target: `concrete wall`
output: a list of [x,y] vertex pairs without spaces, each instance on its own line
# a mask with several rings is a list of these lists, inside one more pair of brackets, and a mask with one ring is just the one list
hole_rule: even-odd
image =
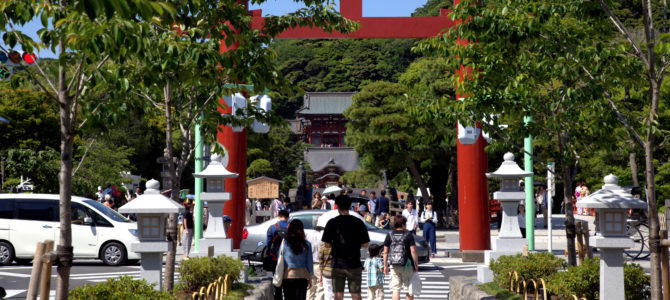
[[448,300],[490,300],[497,299],[492,296],[480,290],[477,286],[479,284],[476,279],[476,277],[452,276],[449,281],[450,281],[450,289]]

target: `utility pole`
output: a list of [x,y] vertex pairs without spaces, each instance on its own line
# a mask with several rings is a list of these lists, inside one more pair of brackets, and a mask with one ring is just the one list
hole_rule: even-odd
[[[535,212],[534,185],[534,178],[532,174],[531,176],[525,178],[525,183],[526,205],[525,209],[526,231],[526,237],[528,241],[528,250],[532,251],[535,250],[534,243],[535,239],[534,238]],[[530,135],[524,139],[524,161],[525,171],[528,172],[533,173],[533,162],[532,158],[533,150],[532,136]],[[524,122],[527,126],[532,120],[532,116],[524,116]]]

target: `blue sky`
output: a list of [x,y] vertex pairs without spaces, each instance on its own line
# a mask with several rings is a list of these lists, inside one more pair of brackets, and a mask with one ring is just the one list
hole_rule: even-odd
[[[409,16],[415,9],[424,5],[428,0],[363,0],[363,16],[367,17],[396,16]],[[293,0],[269,0],[261,5],[253,5],[249,9],[256,9],[261,8],[264,15],[270,14],[275,15],[279,15],[299,9],[304,6],[298,4]],[[42,27],[40,20],[34,20],[23,27],[24,32],[33,38],[37,39],[36,31]],[[49,50],[43,50],[39,52],[39,57],[46,58],[52,58],[56,55]],[[0,41],[1,46],[6,48],[5,44]],[[336,0],[338,7],[340,1]]]

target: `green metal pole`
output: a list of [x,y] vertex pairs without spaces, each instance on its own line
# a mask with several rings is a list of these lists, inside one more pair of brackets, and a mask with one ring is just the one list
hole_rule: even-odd
[[[528,250],[535,250],[534,243],[535,241],[534,236],[535,210],[534,187],[534,179],[532,175],[525,178],[525,186],[526,202],[525,209],[526,219],[526,237],[528,241]],[[533,161],[531,155],[533,152],[532,136],[530,135],[524,139],[524,163],[526,172],[533,172]],[[524,116],[524,123],[527,124],[533,121],[531,116]]]
[[[202,237],[203,233],[203,204],[200,199],[200,195],[203,190],[203,178],[195,178],[195,206],[194,211],[195,243],[194,247],[195,251],[199,251],[199,241]],[[201,172],[203,168],[203,146],[201,132],[200,128],[200,124],[196,124],[195,129],[195,142],[196,146],[195,153],[195,173]],[[200,120],[204,117],[201,115]]]

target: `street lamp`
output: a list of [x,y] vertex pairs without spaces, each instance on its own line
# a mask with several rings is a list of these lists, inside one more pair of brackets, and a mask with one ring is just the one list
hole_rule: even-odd
[[588,242],[601,250],[600,261],[600,299],[622,300],[625,298],[623,264],[623,249],[631,248],[634,244],[627,234],[626,223],[628,210],[633,208],[646,209],[647,204],[626,191],[618,185],[618,179],[614,174],[609,174],[604,179],[605,184],[597,191],[577,202],[577,208],[594,208],[598,217],[600,235],[591,237]]
[[161,186],[157,180],[151,179],[146,184],[146,188],[145,192],[134,200],[126,204],[119,208],[119,213],[130,214],[137,214],[138,236],[139,242],[131,244],[130,250],[139,253],[141,257],[141,265],[140,276],[148,282],[157,284],[154,288],[158,290],[162,289],[162,267],[163,253],[168,251],[171,241],[166,240],[165,231],[166,220],[169,214],[175,214],[184,211],[184,207],[180,204],[162,195],[159,190]]
[[200,193],[200,201],[207,201],[208,205],[208,209],[207,230],[204,234],[203,238],[199,241],[199,250],[193,255],[202,256],[207,255],[207,250],[209,246],[214,246],[215,255],[222,254],[230,256],[234,256],[235,254],[232,249],[232,240],[227,238],[227,234],[224,227],[223,210],[225,202],[231,200],[231,194],[225,191],[225,178],[237,178],[239,174],[230,172],[223,166],[222,161],[223,157],[219,154],[215,153],[211,155],[211,161],[207,167],[202,171],[198,173],[193,173],[193,177],[206,179],[206,192]]
[[520,178],[531,176],[533,173],[524,171],[515,163],[513,154],[508,152],[504,156],[504,161],[496,171],[491,173],[485,173],[488,178],[501,178],[500,190],[494,193],[493,198],[501,202],[502,212],[502,223],[499,234],[496,238],[492,239],[492,250],[487,250],[484,252],[485,264],[477,266],[477,277],[479,282],[485,283],[493,280],[493,274],[489,267],[490,260],[498,258],[503,255],[514,255],[523,251],[524,246],[528,246],[528,240],[522,237],[517,216],[518,212],[517,208],[520,201],[525,199],[525,192],[518,190],[517,183]]

